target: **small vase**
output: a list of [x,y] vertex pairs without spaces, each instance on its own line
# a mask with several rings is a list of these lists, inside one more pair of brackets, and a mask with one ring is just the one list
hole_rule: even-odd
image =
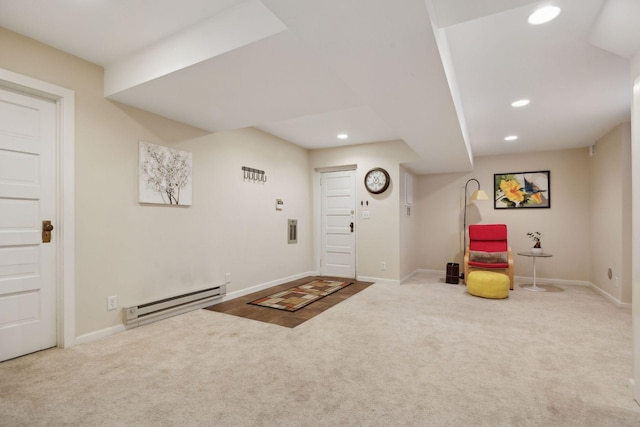
[[543,249],[542,248],[538,248],[534,247],[530,249],[533,254],[539,255],[543,253]]

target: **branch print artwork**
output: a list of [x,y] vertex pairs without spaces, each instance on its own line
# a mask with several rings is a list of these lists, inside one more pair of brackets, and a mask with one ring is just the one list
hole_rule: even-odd
[[190,206],[192,202],[192,153],[140,141],[139,146],[139,203],[146,203]]

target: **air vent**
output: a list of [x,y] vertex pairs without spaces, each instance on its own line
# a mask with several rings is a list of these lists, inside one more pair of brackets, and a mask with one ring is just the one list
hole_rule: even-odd
[[288,222],[288,243],[291,244],[297,243],[297,220],[295,219],[289,219]]

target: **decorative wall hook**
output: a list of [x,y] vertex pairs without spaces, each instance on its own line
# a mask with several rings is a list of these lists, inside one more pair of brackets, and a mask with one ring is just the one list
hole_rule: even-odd
[[247,167],[243,166],[242,168],[243,172],[243,179],[245,180],[257,182],[267,182],[267,177],[265,171]]

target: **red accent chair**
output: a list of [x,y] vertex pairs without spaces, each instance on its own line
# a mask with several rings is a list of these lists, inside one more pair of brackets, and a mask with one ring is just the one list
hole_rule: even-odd
[[512,253],[507,241],[507,226],[504,224],[477,224],[469,226],[469,244],[465,250],[464,263],[464,267],[465,281],[472,270],[504,270],[508,276],[510,281],[510,289],[514,290],[514,274]]

